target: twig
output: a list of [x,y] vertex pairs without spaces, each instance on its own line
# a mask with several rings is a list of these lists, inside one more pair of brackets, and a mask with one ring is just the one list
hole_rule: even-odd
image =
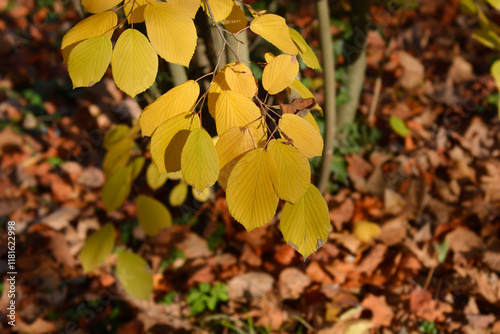
[[336,98],[335,75],[335,64],[330,28],[329,4],[327,0],[317,0],[317,8],[319,20],[321,46],[323,59],[325,90],[325,107],[324,111],[325,119],[325,132],[324,147],[320,171],[320,176],[317,185],[321,193],[325,193],[328,189],[328,182],[330,177],[331,167],[331,160],[333,156],[336,120]]

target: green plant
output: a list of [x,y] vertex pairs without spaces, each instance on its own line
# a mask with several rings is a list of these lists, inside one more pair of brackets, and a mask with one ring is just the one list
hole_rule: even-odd
[[435,322],[431,321],[423,321],[423,322],[419,328],[419,330],[421,333],[428,334],[437,334],[438,332]]
[[164,296],[162,300],[158,302],[158,304],[169,305],[170,305],[174,302],[175,296],[175,291],[171,291],[164,295]]
[[224,284],[219,282],[212,286],[208,283],[201,283],[196,287],[190,290],[187,295],[187,301],[189,305],[191,313],[193,316],[201,313],[208,309],[212,311],[216,309],[218,303],[222,302],[226,302],[229,300],[227,292],[227,286]]

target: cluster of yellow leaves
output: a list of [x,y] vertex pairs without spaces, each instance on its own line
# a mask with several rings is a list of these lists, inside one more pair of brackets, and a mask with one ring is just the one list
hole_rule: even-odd
[[[113,77],[118,87],[127,94],[133,97],[149,88],[155,81],[158,68],[158,55],[167,61],[188,67],[195,50],[197,41],[197,34],[193,19],[200,6],[211,16],[204,0],[173,0],[166,2],[139,0],[129,1],[122,6],[126,19],[132,26],[121,33],[113,49],[111,39],[115,30],[125,22],[118,23],[117,10],[111,10],[124,0],[82,0],[82,5],[93,15],[81,21],[64,36],[61,48],[74,87],[89,87],[100,81],[111,62]],[[240,7],[235,4],[233,0],[212,0],[210,8],[217,21],[225,20],[231,15],[233,16],[228,24],[235,27],[246,26],[246,19]],[[133,27],[133,24],[145,22],[148,37]]]
[[[177,206],[184,202],[190,184],[196,199],[205,200],[211,193],[211,188],[217,181],[226,191],[228,208],[234,218],[250,230],[264,225],[274,218],[280,198],[285,201],[281,221],[284,238],[295,249],[306,257],[326,242],[329,228],[328,208],[322,196],[311,183],[311,172],[308,159],[322,154],[323,142],[316,121],[310,113],[285,113],[275,106],[268,106],[258,98],[258,81],[248,66],[240,62],[227,64],[215,74],[207,92],[200,99],[200,87],[197,81],[190,80],[170,90],[146,107],[139,120],[142,135],[151,137],[150,149],[153,162],[145,173],[151,189],[159,189],[172,175],[181,180],[170,194],[170,205]],[[119,88],[133,96],[145,90],[154,82],[158,64],[157,55],[168,61],[188,66],[196,45],[196,30],[192,19],[200,7],[216,22],[221,22],[233,34],[248,26],[241,8],[231,0],[171,0],[167,3],[138,0],[123,6],[128,22],[132,24],[145,21],[148,38],[132,27],[119,36],[113,51],[111,38],[118,21],[116,13],[108,10],[122,2],[114,0],[88,0],[82,2],[88,11],[96,14],[84,20],[68,32],[63,41],[63,54],[67,55],[69,72],[75,86],[88,86],[100,80],[111,62],[114,78]],[[282,51],[280,55],[267,54],[261,84],[270,96],[294,89],[302,98],[313,98],[313,94],[296,78],[299,71],[298,55],[308,67],[320,70],[319,62],[311,48],[297,31],[288,27],[284,18],[277,15],[252,12],[254,18],[249,28]],[[128,196],[132,180],[137,176],[145,161],[130,160],[130,153],[134,145],[128,131],[118,127],[107,136],[108,151],[104,169],[108,177],[103,190],[103,202],[107,211],[112,211],[119,207]],[[171,225],[171,215],[162,203],[142,195],[137,198],[138,221],[149,236]],[[214,118],[218,137],[215,141],[202,126],[200,116],[205,97],[210,115]],[[268,128],[271,120],[274,124],[274,128]],[[321,110],[317,103],[314,108]]]

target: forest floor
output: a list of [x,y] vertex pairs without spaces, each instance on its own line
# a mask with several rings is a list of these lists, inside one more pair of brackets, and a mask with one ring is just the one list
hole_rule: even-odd
[[[500,333],[500,129],[497,86],[488,72],[497,55],[470,37],[478,20],[459,13],[459,1],[420,1],[418,7],[389,9],[382,5],[372,6],[373,22],[380,28],[369,33],[368,65],[357,125],[348,129],[336,147],[335,178],[327,198],[332,224],[328,242],[306,260],[283,242],[278,220],[249,233],[229,215],[223,191],[219,190],[204,204],[189,195],[181,207],[168,206],[174,217],[174,225],[149,238],[138,225],[134,198],[145,191],[167,204],[171,189],[180,181],[170,180],[156,192],[148,188],[144,169],[136,181],[134,190],[121,209],[107,215],[103,208],[100,189],[104,183],[102,133],[117,124],[133,124],[149,97],[133,100],[118,90],[109,74],[95,87],[73,90],[59,48],[62,35],[81,18],[67,1],[0,0],[0,274],[3,278],[0,306],[2,332],[39,333],[360,333]],[[115,226],[121,247],[129,248],[146,259],[153,270],[154,298],[147,302],[132,298],[124,292],[111,269],[116,260],[115,254],[99,269],[84,275],[78,255],[88,235],[109,221]],[[15,329],[8,325],[3,313],[9,302],[7,285],[7,221],[16,221],[17,309]],[[314,1],[303,1],[283,11],[290,25],[297,27],[318,51]],[[321,74],[306,69],[302,74],[322,104],[323,98]],[[205,304],[194,306],[194,300],[216,288],[222,287],[213,311]],[[337,42],[341,40],[347,29],[341,20],[333,20],[331,29]],[[348,18],[340,2],[332,11]],[[388,123],[391,115],[404,121],[402,126]],[[493,21],[500,21],[500,16],[494,12],[487,13]],[[342,70],[338,70],[339,87],[342,92]],[[283,9],[294,2],[282,1]],[[405,137],[395,133],[409,130]],[[339,69],[343,63],[342,56],[338,58]],[[138,137],[138,147],[146,144]],[[142,153],[149,164],[149,153]]]

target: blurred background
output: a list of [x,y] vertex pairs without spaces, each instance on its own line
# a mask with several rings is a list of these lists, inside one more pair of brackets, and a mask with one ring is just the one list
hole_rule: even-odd
[[[77,0],[0,0],[0,278],[0,328],[2,333],[372,333],[500,333],[500,165],[497,73],[492,66],[498,57],[500,16],[495,1],[445,0],[329,1],[331,49],[322,48],[316,1],[243,1],[254,8],[279,14],[310,43],[321,62],[333,54],[335,67],[333,89],[329,91],[324,80],[327,70],[318,72],[301,65],[300,81],[312,91],[321,106],[329,102],[335,116],[335,126],[328,129],[319,113],[314,114],[322,133],[334,131],[334,150],[325,187],[332,225],[328,243],[305,260],[285,243],[279,229],[279,215],[270,224],[249,233],[229,215],[223,190],[216,186],[199,196],[178,175],[158,176],[152,165],[147,140],[138,133],[137,120],[143,108],[177,84],[213,71],[221,41],[201,10],[195,19],[200,40],[189,70],[161,61],[155,85],[132,100],[115,86],[110,69],[94,87],[73,89],[60,48],[63,34],[88,15]],[[138,167],[129,193],[115,211],[107,214],[102,201],[106,161],[112,143],[126,134],[134,141],[127,153]],[[152,279],[152,297],[143,301],[125,291],[115,268],[118,255],[127,249],[147,262],[147,279]],[[140,194],[153,197],[168,207],[173,225],[149,237],[137,220],[136,199]],[[8,325],[8,221],[15,221],[16,327]],[[84,273],[79,254],[87,241],[97,253],[108,246],[112,252],[100,267]],[[274,47],[248,31],[247,53],[254,62],[264,62],[264,54]],[[112,244],[89,237],[109,222],[114,228]],[[311,159],[314,180],[319,180],[321,158]],[[252,72],[260,80],[263,68],[253,63]],[[137,278],[127,289],[140,289],[144,282]],[[275,104],[288,100],[286,92],[277,95]],[[233,61],[230,54],[223,54],[222,63]],[[209,79],[200,82],[204,92]]]

